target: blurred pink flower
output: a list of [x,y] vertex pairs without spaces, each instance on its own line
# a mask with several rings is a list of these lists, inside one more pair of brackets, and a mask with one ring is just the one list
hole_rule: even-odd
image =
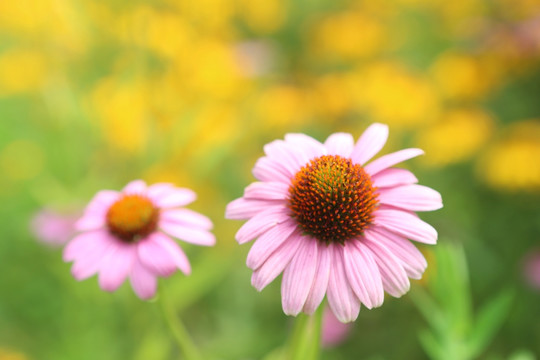
[[427,187],[415,184],[418,179],[409,171],[391,166],[424,153],[419,149],[406,149],[383,156],[365,165],[385,145],[388,134],[388,126],[380,124],[372,124],[355,144],[351,134],[339,133],[331,135],[324,144],[304,134],[287,134],[284,140],[277,140],[264,146],[266,156],[259,159],[252,172],[258,181],[246,187],[243,197],[228,204],[225,216],[230,219],[249,219],[235,235],[240,245],[257,238],[247,257],[247,266],[253,270],[252,283],[259,292],[283,272],[281,291],[283,309],[286,314],[295,316],[301,311],[312,315],[327,294],[329,306],[340,321],[347,322],[357,319],[361,303],[370,308],[380,306],[384,299],[383,289],[392,296],[400,297],[410,289],[409,278],[419,279],[427,266],[424,257],[408,239],[430,244],[436,244],[437,232],[433,227],[419,219],[414,212],[434,210],[442,207],[442,201],[439,193]]
[[106,190],[98,192],[86,208],[84,214],[77,222],[75,226],[81,233],[68,243],[64,250],[63,256],[65,261],[73,261],[72,274],[79,281],[98,273],[100,287],[107,291],[114,291],[129,277],[135,293],[142,299],[149,299],[155,295],[157,287],[157,276],[169,276],[179,269],[185,274],[190,274],[191,268],[188,259],[176,242],[170,238],[174,237],[196,245],[211,246],[215,244],[215,237],[210,231],[213,223],[206,217],[189,209],[181,208],[195,200],[196,194],[191,190],[184,188],[176,188],[172,184],[160,183],[148,186],[141,179],[129,183],[121,192]]
[[54,246],[63,246],[75,233],[74,225],[78,217],[77,212],[68,213],[64,214],[50,209],[42,209],[35,214],[31,221],[30,226],[32,232],[37,239],[46,244]]
[[527,282],[530,286],[540,291],[540,250],[530,252],[525,258],[524,261],[524,275]]
[[323,315],[321,337],[321,342],[322,346],[327,348],[336,346],[340,344],[346,340],[352,328],[352,323],[343,323],[338,320],[333,313],[328,307],[325,307]]

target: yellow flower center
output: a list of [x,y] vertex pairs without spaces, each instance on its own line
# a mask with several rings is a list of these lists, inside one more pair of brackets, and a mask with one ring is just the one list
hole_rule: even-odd
[[373,212],[378,205],[377,196],[370,177],[360,165],[353,164],[351,160],[337,155],[325,155],[312,160],[297,172],[289,189],[289,207],[298,224],[304,232],[327,244],[333,242],[342,244],[346,241],[362,234],[373,220]]
[[135,242],[146,236],[156,230],[159,216],[159,211],[147,197],[139,195],[124,195],[111,206],[108,211],[106,216],[107,226],[111,233],[126,242]]

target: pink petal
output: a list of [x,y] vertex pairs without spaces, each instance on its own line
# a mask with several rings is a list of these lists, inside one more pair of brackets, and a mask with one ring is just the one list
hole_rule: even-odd
[[104,214],[89,213],[85,213],[80,219],[75,222],[74,227],[77,231],[83,231],[96,230],[105,227],[106,223],[106,215]]
[[147,196],[151,199],[159,199],[165,197],[172,189],[173,191],[175,187],[173,184],[169,183],[155,183],[157,184],[150,185],[147,190],[146,192]]
[[327,152],[325,147],[321,143],[309,136],[304,134],[298,133],[290,133],[285,135],[285,141],[295,150],[294,155],[296,156],[297,162],[303,165],[307,163],[311,160],[326,154]]
[[160,243],[154,240],[156,233],[150,235],[145,239],[140,241],[137,245],[137,252],[139,261],[153,274],[161,276],[169,276],[174,273],[177,267],[173,257],[167,249],[163,247]]
[[261,266],[274,251],[290,237],[297,228],[296,224],[292,221],[288,220],[270,229],[259,237],[252,246],[248,254],[246,263],[248,267],[254,270]]
[[236,234],[236,239],[240,245],[258,237],[265,232],[278,224],[290,219],[290,217],[283,207],[272,207],[268,209],[261,211],[250,219],[240,228]]
[[299,247],[304,240],[300,234],[293,234],[277,249],[272,253],[262,265],[253,272],[251,280],[252,285],[259,291],[260,291],[276,278],[285,268],[290,262],[295,255]]
[[367,239],[364,243],[372,252],[374,258],[378,265],[385,291],[395,297],[400,297],[408,291],[410,287],[410,283],[406,273],[401,264],[399,259],[395,256],[383,245],[377,242],[373,242]]
[[289,185],[281,182],[254,182],[249,185],[245,190],[244,194],[244,198],[249,199],[274,200],[284,200],[288,197],[289,191]]
[[354,140],[351,134],[345,133],[334,133],[328,137],[324,145],[326,148],[329,155],[338,155],[345,158],[349,158],[353,150],[354,144]]
[[364,231],[364,236],[373,242],[380,242],[399,259],[408,277],[419,280],[427,267],[427,263],[421,252],[408,240],[391,232],[379,227],[373,227]]
[[225,217],[228,219],[232,219],[239,220],[248,219],[254,216],[261,211],[266,210],[272,207],[283,209],[285,208],[285,202],[281,200],[254,200],[248,199],[240,198],[230,202],[226,208],[226,213]]
[[405,185],[397,187],[384,189],[380,189],[378,199],[380,203],[389,205],[412,211],[427,211],[436,210],[442,208],[442,200],[441,196],[437,191],[425,186],[413,184],[414,185]]
[[379,172],[399,163],[423,154],[423,150],[414,148],[409,148],[385,155],[375,160],[364,167],[365,171],[372,176],[373,176]]
[[160,183],[151,186],[148,188],[147,195],[153,202],[157,207],[163,208],[167,208],[184,206],[192,202],[197,198],[195,192],[190,189],[184,188],[178,188],[166,183]]
[[[318,251],[317,268],[311,288],[304,306],[303,311],[308,314],[313,314],[323,300],[327,290],[333,255],[333,248],[317,241]],[[317,240],[312,238],[311,237],[310,241]]]
[[301,244],[295,255],[283,272],[283,276],[281,289],[283,310],[285,314],[295,316],[302,310],[307,299],[317,268],[317,262],[318,258],[317,253],[317,240],[311,239],[305,239]]
[[187,257],[179,245],[174,241],[167,236],[163,234],[159,233],[154,233],[153,240],[160,245],[166,251],[167,251],[174,262],[177,268],[179,268],[185,275],[189,275],[191,272],[191,267],[189,261]]
[[97,193],[86,208],[82,217],[75,223],[74,228],[78,231],[84,231],[98,229],[105,226],[106,219],[106,215],[111,205],[121,197],[119,192],[107,190],[102,190]]
[[437,239],[437,231],[430,225],[420,219],[415,215],[404,211],[388,209],[377,209],[374,214],[375,216],[374,222],[375,224],[409,239],[429,244],[435,244]]
[[134,180],[127,184],[122,190],[123,193],[128,194],[142,194],[146,191],[147,187],[146,183],[142,180]]
[[278,160],[267,157],[260,157],[257,161],[252,171],[254,177],[260,181],[279,182],[289,183],[292,176],[289,170],[286,169]]
[[368,127],[361,136],[357,142],[350,156],[355,163],[362,165],[368,161],[383,148],[388,137],[388,126],[380,123],[375,123]]
[[400,185],[406,185],[413,184],[418,182],[418,180],[413,173],[407,170],[399,168],[388,168],[383,170],[372,176],[372,179],[374,186],[379,188],[386,187],[392,187]]
[[198,245],[207,246],[211,246],[215,245],[216,241],[215,236],[211,233],[205,230],[201,230],[169,221],[162,218],[159,224],[159,228],[168,234],[172,236],[187,242]]
[[160,212],[160,220],[165,221],[176,223],[182,225],[201,229],[205,230],[209,230],[213,228],[213,224],[209,218],[195,211],[189,209],[183,208],[177,209],[167,209]]
[[99,271],[99,283],[101,288],[106,291],[114,291],[122,284],[129,274],[136,257],[136,246],[132,244],[126,244],[119,242],[114,242],[106,256],[103,259]]
[[144,266],[138,261],[135,261],[131,270],[130,277],[130,281],[134,290],[138,297],[144,300],[150,299],[155,295],[157,288],[157,281],[156,276],[152,273]]
[[384,300],[384,294],[381,276],[378,267],[369,250],[359,240],[353,240],[354,242],[350,241],[345,244],[345,248],[343,252],[344,256],[344,261],[346,274],[352,289],[363,304],[369,309],[376,307],[381,306]]
[[111,246],[116,240],[112,239],[107,233],[103,233],[102,235],[95,238],[95,242],[90,247],[86,248],[84,253],[75,254],[75,259],[71,271],[74,277],[79,281],[87,278],[95,274],[99,270],[102,260],[110,250]]
[[358,298],[354,293],[348,281],[344,267],[343,246],[339,245],[330,244],[329,247],[333,247],[332,264],[329,279],[327,296],[329,305],[338,320],[344,323],[354,321],[358,316],[360,309],[360,302]]
[[301,163],[296,155],[297,151],[284,141],[282,140],[276,140],[264,146],[264,150],[266,155],[275,162],[279,164],[285,170],[289,178],[295,175],[296,173],[301,167],[304,163]]
[[338,345],[346,340],[351,331],[352,325],[351,323],[344,324],[339,321],[328,307],[325,307],[323,315],[321,335],[321,346],[325,348],[332,347]]
[[78,235],[69,242],[65,247],[63,253],[63,260],[66,262],[72,261],[80,257],[83,257],[90,251],[95,247],[105,246],[109,244],[109,234],[104,230],[95,230],[93,231],[85,232]]

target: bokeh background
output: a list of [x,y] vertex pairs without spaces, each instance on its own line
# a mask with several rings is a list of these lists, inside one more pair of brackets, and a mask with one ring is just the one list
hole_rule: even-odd
[[412,292],[400,299],[387,298],[382,308],[362,311],[343,343],[323,350],[322,359],[535,359],[540,352],[540,173],[540,3],[536,0],[334,0],[157,0],[151,1],[23,0],[0,2],[0,352],[0,360],[171,359],[179,357],[155,304],[138,300],[127,283],[113,295],[100,290],[95,278],[77,283],[60,257],[66,228],[98,189],[119,189],[130,180],[167,181],[196,190],[200,197],[191,207],[213,218],[218,244],[209,250],[183,245],[194,266],[193,276],[175,275],[159,282],[170,289],[175,306],[208,359],[262,359],[285,344],[293,321],[281,312],[279,280],[259,294],[250,285],[250,271],[243,265],[249,246],[237,246],[233,236],[241,223],[222,219],[226,203],[242,195],[243,188],[252,181],[251,168],[262,152],[262,145],[289,132],[304,132],[320,140],[339,130],[358,136],[373,121],[390,125],[390,136],[385,153],[409,146],[424,148],[426,156],[407,162],[422,183],[442,192],[445,208],[421,216],[439,230],[440,246],[421,246],[430,264],[424,280],[412,282]]

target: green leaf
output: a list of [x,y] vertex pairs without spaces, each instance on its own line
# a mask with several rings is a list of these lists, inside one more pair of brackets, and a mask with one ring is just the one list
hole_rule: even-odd
[[444,315],[442,311],[431,297],[421,288],[418,288],[410,293],[410,297],[415,304],[417,308],[429,324],[435,334],[436,333],[442,335],[447,331],[448,325]]
[[501,326],[507,316],[514,297],[514,292],[510,290],[504,290],[495,298],[483,306],[478,315],[470,336],[469,339],[469,350],[471,357],[475,357],[481,353],[487,346]]
[[444,359],[444,349],[434,335],[434,334],[428,331],[421,331],[419,334],[419,339],[422,346],[424,350],[431,359]]

